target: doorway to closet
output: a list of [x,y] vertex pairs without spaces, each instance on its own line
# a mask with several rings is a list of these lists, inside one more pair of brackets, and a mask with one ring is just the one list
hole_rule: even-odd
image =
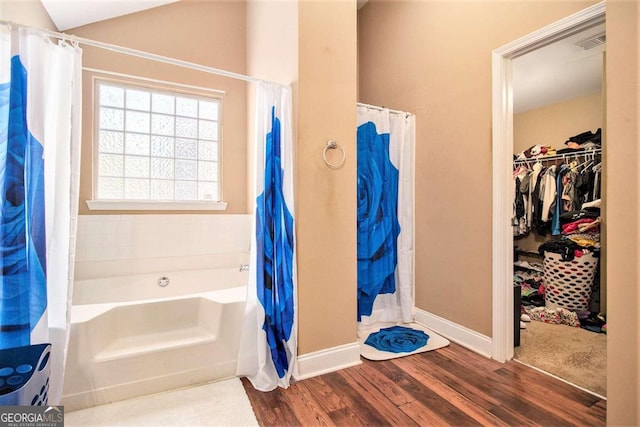
[[[606,272],[601,268],[600,255],[606,254],[602,220],[604,212],[602,138],[604,102],[603,81],[605,35],[604,24],[604,4],[600,3],[494,51],[494,279],[494,296],[494,358],[508,360],[512,358],[561,378],[599,395],[606,395],[606,335],[602,333],[606,322]],[[566,74],[572,66],[580,69],[578,74]]]

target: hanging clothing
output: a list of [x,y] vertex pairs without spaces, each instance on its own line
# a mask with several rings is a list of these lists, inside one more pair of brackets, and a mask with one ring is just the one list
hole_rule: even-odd
[[539,187],[538,178],[540,173],[543,169],[542,163],[536,162],[533,166],[530,175],[530,180],[528,185],[529,195],[529,201],[527,209],[527,228],[531,229],[533,225],[533,218],[536,214],[537,208],[537,203],[539,199],[539,195],[535,193],[537,188],[539,192]]
[[600,164],[593,165],[598,154],[589,153],[584,155],[584,160],[581,164],[575,160],[568,164],[544,166],[545,158],[536,159],[534,164],[529,168],[520,165],[514,168],[512,185],[513,197],[513,211],[511,224],[514,236],[524,236],[533,230],[537,234],[543,236],[549,233],[556,235],[561,233],[558,220],[562,213],[579,209],[583,204],[592,201],[594,195],[599,196],[600,188]]
[[526,234],[527,230],[527,215],[529,201],[528,182],[529,170],[521,166],[515,170],[513,175],[514,179],[514,189],[515,195],[513,207],[513,216],[512,218],[513,234],[515,236]]
[[541,199],[543,200],[543,204],[541,214],[541,221],[546,222],[550,220],[550,215],[556,203],[557,184],[556,177],[556,166],[552,165],[547,170],[544,176],[541,188]]
[[568,173],[569,169],[567,165],[562,164],[556,176],[556,200],[553,213],[552,222],[552,234],[557,235],[561,234],[560,220],[560,216],[563,212],[563,197],[564,185],[566,181],[564,179],[565,175]]

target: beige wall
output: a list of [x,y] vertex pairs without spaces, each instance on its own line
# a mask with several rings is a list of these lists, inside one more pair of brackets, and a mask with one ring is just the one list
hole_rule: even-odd
[[[275,2],[268,0],[247,0],[246,32],[247,44],[246,48],[247,56],[247,74],[262,79],[292,85],[293,106],[292,111],[292,125],[295,142],[297,140],[298,56],[298,5],[297,1]],[[251,84],[248,88],[247,112],[248,130],[248,183],[249,187],[247,205],[252,211],[255,196],[253,166],[255,107],[255,85]],[[277,46],[278,54],[274,56],[273,46]],[[274,27],[273,22],[278,22],[277,31]]]
[[[300,1],[299,6],[299,89],[298,101],[299,127],[296,200],[300,307],[300,354],[356,342],[356,266],[356,143],[355,139],[357,78],[356,59],[356,0],[337,1]],[[345,149],[346,161],[342,169],[332,170],[325,165],[322,155],[326,142],[332,138]]]
[[595,132],[598,128],[602,128],[603,114],[602,96],[600,92],[568,101],[543,107],[514,115],[513,127],[514,147],[514,153],[519,153],[536,144],[548,145],[556,149],[566,148],[565,141],[570,137],[586,131]]
[[640,425],[640,318],[639,263],[640,230],[638,224],[640,216],[640,179],[638,167],[640,161],[638,120],[640,95],[638,83],[640,69],[638,65],[640,9],[636,1],[607,0],[606,131],[604,146],[605,153],[607,204],[606,216],[607,234],[608,325],[607,410],[607,424],[612,425]]
[[24,25],[50,30],[56,31],[57,29],[39,0],[0,0],[0,20],[4,20]]
[[[184,0],[177,3],[72,29],[66,32],[82,37],[123,46],[242,74],[246,73],[246,7],[244,2],[201,2],[193,0]],[[228,202],[227,211],[217,213],[247,213],[247,132],[246,99],[247,83],[241,81],[112,53],[105,50],[83,46],[83,66],[226,91],[224,99],[222,161],[223,198]],[[92,199],[93,120],[92,97],[87,95],[92,93],[92,73],[83,72],[83,132],[80,200],[80,214],[130,213],[125,211],[88,211],[85,201]]]
[[[294,127],[297,131],[294,151],[296,168],[296,204],[299,311],[299,355],[356,342],[356,187],[355,169],[356,39],[356,1],[306,1],[274,2],[270,0],[253,0],[248,3],[248,69],[253,76],[285,83],[292,82],[294,103]],[[347,154],[345,166],[338,170],[329,169],[321,159],[324,147],[328,139],[335,139],[343,146]],[[278,55],[273,55],[273,46],[278,46]],[[288,37],[295,37],[294,45]]]

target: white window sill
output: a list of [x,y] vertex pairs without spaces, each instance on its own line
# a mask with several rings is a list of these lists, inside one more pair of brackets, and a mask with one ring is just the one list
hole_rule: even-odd
[[173,202],[151,201],[134,201],[112,200],[86,200],[89,210],[129,210],[133,211],[156,210],[178,211],[187,210],[206,210],[217,211],[226,210],[227,206],[227,202],[209,202],[197,201]]

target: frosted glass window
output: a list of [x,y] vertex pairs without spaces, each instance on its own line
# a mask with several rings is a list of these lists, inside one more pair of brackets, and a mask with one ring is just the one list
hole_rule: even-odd
[[121,177],[123,174],[124,160],[123,156],[119,155],[109,154],[99,154],[100,176],[111,177]]
[[151,178],[174,179],[174,160],[165,158],[151,158]]
[[175,196],[176,200],[197,200],[198,195],[198,191],[197,182],[191,181],[175,181]]
[[218,120],[218,102],[200,101],[199,104],[199,117],[203,119],[214,120]]
[[125,166],[124,177],[134,177],[149,178],[150,157],[126,156],[125,159]]
[[156,113],[161,113],[173,115],[175,111],[175,97],[170,95],[156,93],[152,93],[152,111]]
[[198,101],[193,98],[189,98],[177,97],[176,100],[176,115],[180,116],[193,117],[198,117]]
[[158,135],[167,135],[171,136],[174,135],[174,131],[175,117],[173,116],[158,114],[152,114],[152,126],[151,133]]
[[149,189],[150,185],[148,180],[142,179],[125,179],[124,186],[124,198],[128,200],[149,200]]
[[124,182],[123,178],[102,177],[99,181],[97,191],[99,199],[114,200],[118,200],[123,199],[124,191]]
[[213,162],[208,162],[202,161],[198,163],[198,177],[199,181],[212,181],[217,180],[217,163]]
[[124,112],[125,111],[111,108],[100,108],[100,119],[99,123],[100,129],[113,130],[124,130]]
[[95,163],[97,167],[95,175],[96,200],[181,201],[220,201],[219,159],[220,139],[219,125],[222,112],[222,102],[220,98],[209,96],[200,96],[109,81],[96,80],[96,101]]
[[126,92],[126,109],[149,111],[150,109],[150,102],[151,94],[147,91],[127,89]]
[[176,136],[183,137],[196,138],[198,135],[198,121],[194,119],[178,117],[176,119]]
[[163,200],[174,199],[174,180],[151,180],[151,189],[150,187],[151,194],[150,196],[152,200]]
[[217,146],[214,142],[202,141],[199,143],[198,154],[198,160],[217,160]]
[[176,155],[175,153],[176,158],[192,159],[195,160],[197,156],[197,141],[188,139],[177,139],[176,142]]
[[218,200],[217,189],[217,183],[213,182],[198,182],[198,200]]
[[128,154],[141,155],[148,156],[150,151],[150,136],[148,135],[142,134],[126,133],[125,153]]
[[175,179],[192,180],[197,180],[197,166],[198,162],[194,161],[177,159],[175,162]]
[[174,152],[175,142],[174,138],[153,136],[151,138],[151,156],[164,157],[174,157]]
[[99,151],[102,153],[123,153],[124,143],[124,134],[121,132],[103,131],[99,131]]
[[218,140],[218,123],[213,121],[201,120],[199,122],[199,130],[198,128],[199,133],[198,135],[199,139],[208,140]]
[[102,86],[100,89],[100,105],[105,106],[109,106],[122,108],[124,105],[124,89],[119,87],[107,86]]
[[127,132],[131,132],[144,133],[149,134],[150,128],[150,114],[142,112],[132,111],[126,110],[126,124],[125,129]]

